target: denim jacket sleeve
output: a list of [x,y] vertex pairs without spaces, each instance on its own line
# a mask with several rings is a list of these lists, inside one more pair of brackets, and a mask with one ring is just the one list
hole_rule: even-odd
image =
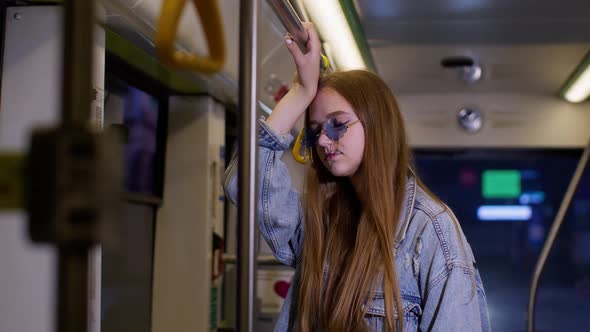
[[[287,167],[281,160],[284,151],[288,149],[293,139],[293,135],[277,135],[261,118],[258,128],[259,148],[258,152],[257,207],[257,214],[259,231],[273,252],[274,256],[282,263],[294,267],[300,258],[303,238],[302,219],[302,211],[299,193],[293,189]],[[234,156],[225,172],[224,179],[224,187],[227,196],[235,205],[238,199],[237,176],[238,172],[237,163],[237,156]]]
[[426,273],[421,273],[419,284],[422,291],[423,311],[420,323],[420,330],[427,331],[490,331],[490,326],[486,298],[479,272],[476,267],[474,256],[472,250],[465,237],[458,222],[450,210],[438,211],[427,206],[418,204],[417,209],[417,215],[422,214],[423,219],[427,220],[422,234],[424,246],[431,246],[422,250],[430,257],[423,257],[420,269]]

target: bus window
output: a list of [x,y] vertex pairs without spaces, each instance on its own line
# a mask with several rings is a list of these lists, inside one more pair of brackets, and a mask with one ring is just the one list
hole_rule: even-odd
[[[429,188],[453,209],[474,252],[486,292],[492,329],[500,331],[521,331],[525,329],[529,287],[533,271],[541,249],[582,152],[578,150],[500,150],[438,151],[416,150],[415,163],[418,174]],[[582,180],[565,220],[542,277],[537,298],[536,325],[540,331],[570,331],[589,323],[590,299],[590,176],[586,175]]]

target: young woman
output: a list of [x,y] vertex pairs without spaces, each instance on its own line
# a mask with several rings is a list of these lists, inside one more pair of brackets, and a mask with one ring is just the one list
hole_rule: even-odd
[[[279,261],[297,270],[274,331],[490,331],[485,294],[471,249],[453,213],[423,186],[410,167],[410,155],[402,117],[392,93],[379,77],[366,71],[335,72],[319,78],[320,42],[312,24],[304,23],[309,35],[307,54],[303,54],[289,36],[284,39],[296,63],[298,73],[296,81],[268,118],[259,122],[259,155],[258,214],[260,231]],[[311,151],[311,161],[307,171],[304,193],[299,193],[292,189],[288,172],[280,158],[294,140],[289,131],[303,114],[307,131],[304,142]],[[234,160],[226,172],[225,185],[227,194],[235,203],[237,195],[237,173]]]

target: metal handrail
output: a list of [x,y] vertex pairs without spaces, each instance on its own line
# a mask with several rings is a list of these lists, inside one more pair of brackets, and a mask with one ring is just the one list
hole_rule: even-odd
[[306,51],[306,43],[308,39],[308,35],[303,26],[301,20],[297,14],[297,13],[291,4],[288,0],[268,0],[275,12],[278,16],[281,22],[286,29],[293,37],[300,49],[304,52]]
[[590,139],[589,139],[571,180],[557,214],[548,235],[536,265],[531,283],[528,303],[527,324],[527,332],[534,332],[534,321],[536,294],[540,278],[549,254],[552,248],[574,194],[578,186],[587,163],[590,156]]
[[[267,0],[273,8],[273,9],[286,29],[291,35],[302,52],[306,53],[307,49],[306,44],[309,37],[296,11],[289,0]],[[323,74],[330,67],[328,59],[325,55],[321,54],[320,70]]]
[[[263,266],[274,266],[276,265],[283,266],[284,264],[278,261],[274,256],[270,255],[261,255],[256,257],[256,261],[258,265]],[[230,254],[223,254],[223,260],[224,264],[232,265],[237,263],[237,259],[236,255]]]
[[82,127],[86,126],[88,122],[89,107],[91,99],[92,83],[91,85],[93,53],[92,49],[93,31],[94,27],[92,17],[94,17],[94,1],[86,1],[82,4],[72,0],[64,2],[65,11],[64,24],[64,55],[62,94],[62,124],[65,126],[78,126]]

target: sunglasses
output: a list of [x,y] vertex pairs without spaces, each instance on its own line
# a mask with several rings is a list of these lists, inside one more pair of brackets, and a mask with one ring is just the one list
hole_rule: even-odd
[[323,123],[321,127],[313,128],[305,128],[305,131],[302,143],[303,146],[314,148],[316,147],[320,136],[324,133],[331,141],[337,141],[341,139],[346,133],[348,128],[360,122],[360,118],[354,121],[350,120],[345,122],[340,122],[335,118],[333,118]]

